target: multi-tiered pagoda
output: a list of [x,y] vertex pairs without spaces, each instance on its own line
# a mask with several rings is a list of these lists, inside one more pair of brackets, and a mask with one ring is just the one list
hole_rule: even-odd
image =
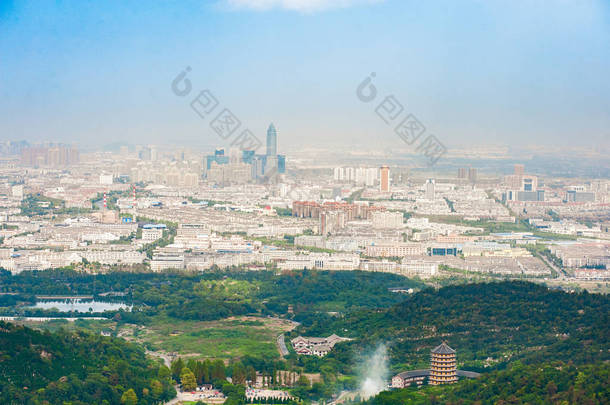
[[431,350],[431,358],[430,369],[429,384],[434,385],[444,384],[457,382],[458,378],[457,374],[456,355],[456,351],[443,342],[443,343]]

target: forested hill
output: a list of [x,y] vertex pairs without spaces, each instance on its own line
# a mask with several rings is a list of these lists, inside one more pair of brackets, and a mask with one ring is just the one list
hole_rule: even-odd
[[394,405],[399,404],[426,405],[435,404],[476,405],[541,404],[550,404],[565,405],[569,404],[598,405],[610,403],[610,364],[601,362],[589,365],[576,365],[559,362],[551,362],[526,366],[517,361],[508,369],[484,374],[481,378],[474,380],[463,380],[454,385],[432,386],[421,388],[409,388],[383,392],[363,404],[368,405]]
[[120,339],[87,334],[62,332],[54,333],[44,332],[0,321],[0,403],[7,404],[46,403],[51,404],[120,404],[124,395],[132,398],[133,394],[151,404],[159,403],[176,395],[170,383],[169,371],[165,366],[160,367],[146,359],[143,349]]
[[313,336],[340,333],[357,339],[352,343],[339,346],[328,358],[342,364],[349,354],[385,341],[389,346],[392,372],[428,366],[430,349],[445,339],[457,352],[459,367],[475,371],[486,371],[503,368],[510,362],[520,359],[527,363],[555,360],[584,364],[610,359],[609,347],[610,327],[609,311],[610,301],[608,296],[585,293],[576,294],[550,290],[543,286],[525,282],[500,282],[449,286],[438,290],[426,289],[387,309],[375,310],[362,310],[330,322],[318,323],[303,332]]

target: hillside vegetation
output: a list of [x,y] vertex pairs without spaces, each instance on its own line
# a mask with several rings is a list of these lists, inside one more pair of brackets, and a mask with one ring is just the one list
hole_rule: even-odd
[[418,405],[441,404],[495,404],[499,405],[516,404],[552,404],[565,405],[570,404],[593,405],[610,403],[610,365],[606,363],[578,366],[561,362],[555,362],[525,366],[518,361],[508,369],[483,375],[480,379],[461,381],[454,385],[420,388],[409,388],[381,393],[376,397],[363,403],[363,405],[385,405],[408,404]]
[[341,318],[315,324],[300,331],[315,336],[340,333],[357,339],[350,344],[339,345],[326,361],[344,365],[353,352],[360,352],[381,342],[388,343],[392,370],[397,372],[407,369],[424,368],[428,365],[430,349],[445,339],[457,352],[459,366],[468,370],[481,371],[505,367],[510,361],[521,360],[527,363],[555,360],[583,364],[610,360],[608,341],[610,334],[610,297],[603,295],[554,291],[536,284],[512,281],[508,282],[473,284],[445,287],[438,290],[426,289],[387,309],[355,311]]
[[87,334],[82,332],[70,333],[61,331],[56,333],[44,332],[0,321],[0,404],[64,404],[69,403],[73,405],[98,404],[120,404],[124,395],[131,396],[130,390],[145,403],[152,404],[161,403],[175,396],[175,389],[170,385],[169,371],[166,367],[157,365],[146,359],[143,348],[118,339]]

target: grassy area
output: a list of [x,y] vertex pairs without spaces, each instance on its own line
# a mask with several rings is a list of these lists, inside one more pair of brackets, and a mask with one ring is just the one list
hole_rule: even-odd
[[55,320],[44,322],[25,321],[20,323],[32,328],[43,329],[55,332],[61,329],[72,331],[79,330],[84,330],[94,334],[98,334],[102,331],[110,331],[114,330],[116,326],[116,322],[112,320],[79,319],[73,322],[61,319]]
[[43,323],[37,322],[27,322],[27,326],[54,331],[62,329],[67,330],[84,330],[98,335],[102,331],[117,333],[129,340],[136,341],[143,344],[150,350],[170,352],[175,352],[181,355],[190,355],[197,359],[206,358],[232,358],[241,357],[247,354],[268,359],[279,358],[279,354],[276,345],[276,339],[279,334],[291,330],[294,325],[289,321],[272,318],[266,318],[249,316],[228,318],[216,321],[182,321],[174,319],[156,317],[151,326],[120,325],[116,332],[116,322],[112,320],[78,320],[74,322],[69,322],[65,320],[55,320]]
[[151,326],[120,325],[116,332],[117,323],[112,320],[78,320],[74,322],[63,320],[55,320],[42,323],[38,322],[27,322],[27,326],[54,331],[62,329],[67,330],[85,330],[94,334],[98,334],[102,331],[110,331],[113,335],[117,333],[127,339],[141,343],[151,350],[157,351],[174,352],[198,359],[209,358],[236,358],[249,355],[271,359],[280,358],[276,344],[277,335],[292,329],[293,325],[290,321],[273,318],[266,318],[249,316],[228,318],[216,321],[182,321],[166,318],[155,318]]
[[181,321],[173,319],[155,319],[151,326],[135,332],[134,339],[146,345],[149,349],[170,352],[176,352],[182,355],[191,355],[195,358],[232,358],[241,357],[247,354],[254,356],[268,358],[279,358],[279,354],[275,344],[277,336],[281,333],[292,329],[292,324],[288,321],[269,318],[249,317],[234,317],[216,321]]

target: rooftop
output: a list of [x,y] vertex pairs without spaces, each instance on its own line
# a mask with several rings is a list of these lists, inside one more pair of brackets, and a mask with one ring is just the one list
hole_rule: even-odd
[[447,345],[445,341],[438,346],[431,350],[431,353],[438,354],[454,354],[457,352],[456,351]]

